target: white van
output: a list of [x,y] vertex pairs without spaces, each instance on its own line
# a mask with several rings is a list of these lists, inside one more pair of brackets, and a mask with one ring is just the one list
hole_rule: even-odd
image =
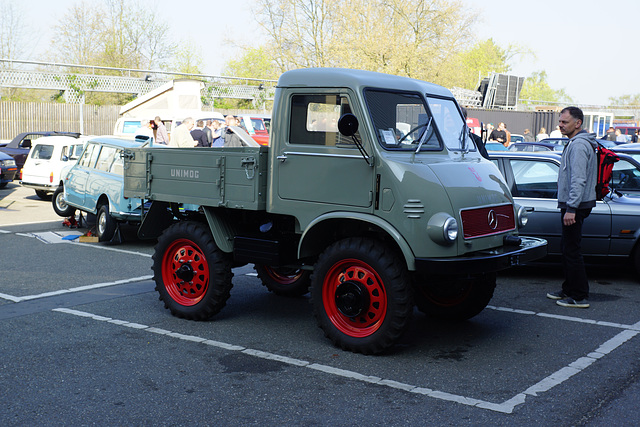
[[38,197],[42,199],[48,199],[53,192],[58,188],[61,180],[60,175],[61,171],[65,166],[74,164],[79,157],[83,149],[85,142],[90,138],[87,136],[83,136],[76,138],[69,136],[50,136],[38,138],[25,161],[22,173],[22,180],[19,182],[25,187],[34,189]]
[[[154,119],[154,117],[121,117],[116,122],[113,132],[114,136],[129,138],[134,140],[137,130],[141,128],[143,122],[147,122]],[[173,117],[166,117],[160,116],[167,129],[168,133],[170,137],[173,128],[178,125],[187,117],[192,117],[196,123],[199,119],[205,121],[210,120],[217,120],[223,123],[225,120],[223,115],[218,112],[200,112],[202,113],[193,114],[177,115]]]

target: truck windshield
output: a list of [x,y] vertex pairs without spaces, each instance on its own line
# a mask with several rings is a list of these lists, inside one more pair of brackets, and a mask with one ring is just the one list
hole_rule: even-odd
[[370,89],[364,92],[370,116],[380,145],[387,150],[403,150],[412,151],[441,150],[441,145],[436,134],[434,121],[427,110],[423,99],[419,94],[406,92],[394,92]]
[[448,150],[475,149],[473,143],[467,140],[468,136],[468,132],[466,123],[457,107],[456,103],[451,99],[447,99],[427,97],[428,104],[442,138]]

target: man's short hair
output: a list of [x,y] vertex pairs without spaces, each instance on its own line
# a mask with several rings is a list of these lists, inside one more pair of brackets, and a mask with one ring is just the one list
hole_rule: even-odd
[[573,106],[571,106],[564,108],[561,112],[561,114],[568,112],[574,119],[579,120],[580,120],[582,125],[584,122],[584,115],[581,109],[577,107]]

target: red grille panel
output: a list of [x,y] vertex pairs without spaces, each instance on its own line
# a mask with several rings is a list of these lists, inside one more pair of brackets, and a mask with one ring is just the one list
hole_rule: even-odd
[[469,239],[501,233],[515,229],[515,225],[514,210],[511,204],[494,206],[465,210],[461,211],[462,228],[465,239]]

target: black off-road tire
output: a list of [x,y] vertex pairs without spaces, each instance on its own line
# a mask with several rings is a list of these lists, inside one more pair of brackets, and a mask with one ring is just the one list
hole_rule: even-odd
[[52,201],[53,210],[57,213],[56,214],[62,217],[70,217],[74,215],[76,210],[75,208],[67,204],[64,198],[64,190],[62,185],[56,188],[53,194]]
[[489,303],[493,295],[496,284],[496,273],[485,273],[467,277],[446,277],[418,279],[414,277],[414,292],[417,308],[422,312],[431,317],[450,320],[467,320],[479,314]]
[[367,238],[349,238],[337,242],[327,248],[317,261],[311,280],[311,296],[314,314],[319,326],[334,344],[346,350],[368,354],[380,353],[393,345],[405,331],[411,318],[414,306],[410,281],[404,262],[380,242]]
[[257,264],[254,267],[261,282],[270,291],[281,296],[294,297],[303,296],[309,292],[310,282],[310,272],[306,270],[282,267],[273,267]]
[[208,228],[201,223],[190,221],[181,221],[171,226],[159,237],[153,257],[153,269],[156,288],[160,298],[174,316],[191,320],[207,320],[216,314],[225,306],[230,294],[233,276],[231,258],[217,247]]

